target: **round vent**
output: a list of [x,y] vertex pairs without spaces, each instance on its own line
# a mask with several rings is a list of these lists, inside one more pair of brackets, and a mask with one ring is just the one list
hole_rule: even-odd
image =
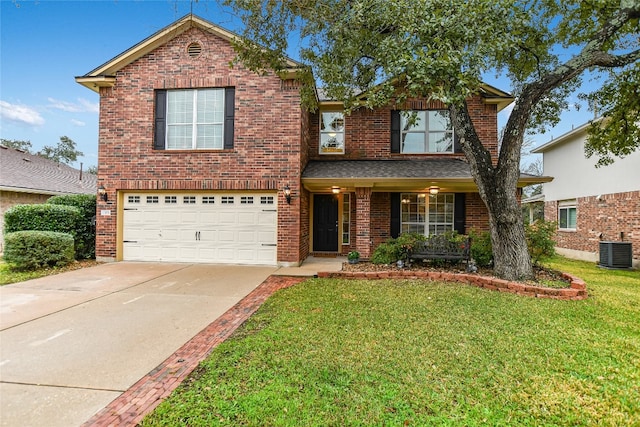
[[194,42],[188,45],[187,49],[188,55],[193,58],[197,57],[201,54],[202,50],[202,46],[198,43]]

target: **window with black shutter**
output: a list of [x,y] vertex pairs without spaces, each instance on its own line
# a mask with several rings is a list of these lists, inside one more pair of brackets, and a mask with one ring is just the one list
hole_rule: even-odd
[[409,154],[432,154],[461,152],[459,142],[455,135],[450,115],[448,110],[429,110],[407,111],[391,110],[391,152]]
[[199,89],[157,90],[155,94],[155,115],[154,148],[158,150],[220,150],[233,148],[234,128],[235,94],[234,88],[208,88]]

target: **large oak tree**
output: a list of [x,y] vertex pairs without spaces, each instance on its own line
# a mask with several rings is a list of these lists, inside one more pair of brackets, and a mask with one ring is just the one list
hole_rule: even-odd
[[[611,118],[594,129],[587,151],[600,156],[603,165],[612,160],[611,154],[623,156],[637,149],[640,143],[640,65],[640,1],[636,0],[344,0],[226,0],[243,19],[245,40],[237,43],[240,61],[254,70],[282,70],[286,68],[285,54],[292,40],[300,46],[300,59],[310,67],[299,77],[324,87],[330,97],[343,101],[346,109],[375,107],[403,101],[403,97],[426,96],[446,103],[480,194],[488,209],[495,264],[495,275],[510,279],[530,278],[533,274],[516,193],[522,143],[527,131],[538,131],[557,122],[561,111],[567,107],[567,97],[579,87],[586,72],[597,73],[606,80],[600,90],[582,95],[598,106],[600,112]],[[488,73],[502,73],[510,79],[516,100],[502,136],[498,158],[493,158],[478,137],[465,100],[481,90],[482,76]],[[313,85],[308,85],[302,99],[310,109],[314,107]],[[366,98],[357,97],[366,91]]]

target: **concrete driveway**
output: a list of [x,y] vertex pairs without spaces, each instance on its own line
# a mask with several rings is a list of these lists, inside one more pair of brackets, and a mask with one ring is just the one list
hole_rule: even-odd
[[107,264],[16,284],[0,287],[0,426],[76,426],[81,424],[161,363],[183,344],[234,305],[276,271],[277,267],[137,263],[122,262]]

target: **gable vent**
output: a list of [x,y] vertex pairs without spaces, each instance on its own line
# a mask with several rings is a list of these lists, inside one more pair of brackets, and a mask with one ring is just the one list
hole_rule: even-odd
[[190,44],[187,48],[188,55],[193,58],[197,57],[201,54],[202,50],[202,46],[199,43],[195,42]]

